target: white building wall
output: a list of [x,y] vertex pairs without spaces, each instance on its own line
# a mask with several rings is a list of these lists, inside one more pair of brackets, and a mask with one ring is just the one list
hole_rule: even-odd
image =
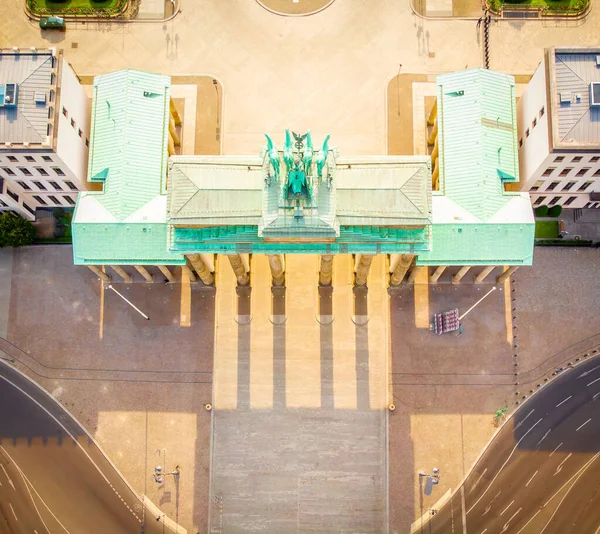
[[519,100],[517,108],[517,122],[519,141],[519,159],[521,190],[527,192],[537,179],[537,172],[545,161],[550,151],[549,140],[548,108],[546,90],[546,75],[545,62],[543,61],[538,67],[524,92]]
[[59,81],[60,93],[60,98],[58,114],[57,141],[56,153],[69,171],[69,177],[77,184],[80,189],[86,190],[88,154],[89,150],[89,139],[91,104],[76,75],[67,62],[62,60],[61,77]]

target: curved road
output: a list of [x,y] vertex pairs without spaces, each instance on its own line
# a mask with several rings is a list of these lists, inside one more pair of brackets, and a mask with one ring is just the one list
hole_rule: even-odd
[[512,419],[508,421],[482,456],[459,490],[417,532],[436,534],[497,534],[501,533],[514,534],[600,534],[600,358],[593,358],[573,368],[546,385],[516,411]]
[[142,503],[78,423],[47,393],[8,365],[0,361],[0,534],[38,533],[107,534],[163,533],[165,526],[150,512],[145,513]]

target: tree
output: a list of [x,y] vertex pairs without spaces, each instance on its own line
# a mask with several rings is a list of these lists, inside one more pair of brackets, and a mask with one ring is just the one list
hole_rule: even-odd
[[14,212],[6,212],[0,215],[0,248],[5,247],[17,247],[30,245],[34,239],[36,234],[34,226],[30,222]]
[[548,206],[544,205],[540,206],[535,209],[535,215],[538,217],[546,217],[548,214],[549,209]]
[[558,217],[561,215],[562,211],[562,206],[560,205],[554,205],[549,209],[548,214],[549,217]]

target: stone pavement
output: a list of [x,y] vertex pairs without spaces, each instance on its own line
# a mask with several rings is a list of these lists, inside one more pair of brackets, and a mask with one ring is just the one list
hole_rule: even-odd
[[252,321],[236,322],[235,278],[225,258],[219,257],[214,384],[214,422],[211,503],[211,533],[259,532],[384,532],[386,523],[387,468],[386,460],[388,297],[386,291],[385,257],[378,256],[373,262],[369,279],[368,322],[362,325],[353,323],[352,260],[351,256],[337,256],[334,262],[333,323],[319,323],[318,256],[286,256],[286,321],[274,317],[277,304],[272,302],[268,261],[265,256],[254,255],[252,259]]
[[8,329],[9,310],[11,287],[13,256],[13,248],[2,248],[0,251],[0,337],[6,338]]
[[564,220],[566,233],[564,239],[574,239],[577,235],[583,240],[590,240],[594,243],[600,243],[600,209],[563,209],[562,213],[559,219]]

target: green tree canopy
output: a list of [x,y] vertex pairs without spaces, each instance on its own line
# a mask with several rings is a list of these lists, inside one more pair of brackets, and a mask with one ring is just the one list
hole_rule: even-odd
[[35,237],[35,230],[32,223],[15,213],[11,212],[0,213],[0,248],[5,247],[17,247],[29,245],[32,243]]

